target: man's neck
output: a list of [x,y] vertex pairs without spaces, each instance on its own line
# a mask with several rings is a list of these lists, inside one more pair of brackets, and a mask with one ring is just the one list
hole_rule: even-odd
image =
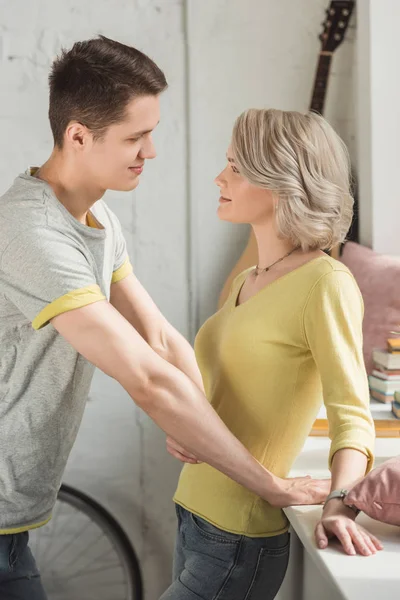
[[85,225],[87,221],[87,213],[90,209],[92,205],[104,195],[105,191],[89,185],[83,176],[70,159],[62,154],[62,151],[54,150],[49,159],[40,167],[34,176],[47,182],[53,190],[56,197],[73,216],[79,221]]

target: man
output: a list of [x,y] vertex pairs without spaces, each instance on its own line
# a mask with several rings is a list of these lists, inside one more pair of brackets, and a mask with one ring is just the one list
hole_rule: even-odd
[[270,502],[282,506],[294,503],[320,503],[329,490],[328,482],[280,479],[265,470],[228,430],[205,399],[201,378],[190,346],[163,317],[132,272],[119,222],[101,199],[107,189],[130,191],[137,186],[146,160],[156,157],[151,135],[159,120],[159,96],[167,85],[162,71],[143,53],[101,36],[97,39],[76,43],[69,52],[64,51],[53,65],[50,76],[50,120],[55,148],[45,165],[19,176],[0,202],[0,558],[0,597],[35,600],[46,598],[28,543],[28,530],[45,524],[50,519],[63,471],[78,430],[95,366],[117,380],[145,412],[170,436],[170,449],[190,460],[204,460]]

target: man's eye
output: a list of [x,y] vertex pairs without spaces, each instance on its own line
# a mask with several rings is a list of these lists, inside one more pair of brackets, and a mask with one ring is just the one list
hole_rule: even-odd
[[134,143],[137,142],[141,139],[141,135],[140,137],[135,138],[131,138],[127,141]]

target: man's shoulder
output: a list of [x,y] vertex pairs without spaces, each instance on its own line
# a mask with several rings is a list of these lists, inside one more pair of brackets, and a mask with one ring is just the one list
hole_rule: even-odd
[[0,253],[14,238],[20,236],[25,230],[37,227],[45,227],[47,222],[46,215],[46,209],[43,194],[43,187],[39,185],[32,185],[23,175],[19,175],[15,180],[11,186],[0,198],[0,227],[1,231],[0,242]]
[[50,229],[59,230],[65,229],[65,221],[59,211],[51,200],[46,190],[46,185],[40,180],[21,174],[16,178],[11,186],[0,198],[0,257],[4,251],[14,240],[35,235],[38,239]]

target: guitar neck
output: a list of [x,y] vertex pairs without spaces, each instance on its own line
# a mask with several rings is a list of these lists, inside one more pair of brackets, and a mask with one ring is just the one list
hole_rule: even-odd
[[329,75],[332,57],[332,52],[321,52],[319,56],[312,97],[310,106],[310,110],[317,112],[322,115],[323,113],[327,89]]

